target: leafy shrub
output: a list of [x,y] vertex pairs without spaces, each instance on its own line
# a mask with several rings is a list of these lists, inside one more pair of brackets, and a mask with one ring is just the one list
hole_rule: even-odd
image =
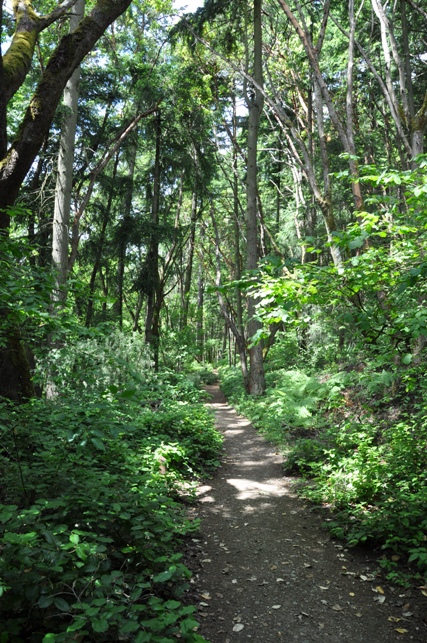
[[[265,397],[254,399],[245,394],[238,370],[222,370],[222,388],[241,412],[246,414],[267,437],[280,444],[285,454],[285,470],[312,478],[310,484],[303,487],[301,493],[312,501],[328,507],[333,516],[328,525],[335,536],[345,539],[349,546],[371,542],[381,545],[386,552],[402,555],[421,572],[427,572],[426,521],[427,505],[427,417],[425,411],[426,392],[419,365],[403,371],[384,370],[384,361],[376,358],[359,372],[323,373],[316,378],[300,371],[272,370],[265,375],[268,385]],[[389,556],[381,560],[393,580],[400,579]],[[401,395],[403,386],[411,393],[417,381],[416,398],[393,399],[393,395]],[[401,385],[393,389],[396,382]]]
[[[178,500],[191,493],[190,479],[217,465],[221,439],[213,425],[213,417],[199,401],[200,394],[193,384],[167,373],[157,375],[151,368],[147,353],[138,341],[123,342],[121,333],[109,339],[80,340],[71,348],[58,349],[65,360],[54,367],[57,395],[51,401],[35,400],[19,407],[6,402],[0,404],[0,472],[3,484],[0,499],[0,631],[8,640],[37,642],[104,641],[166,642],[180,639],[193,643],[204,640],[195,631],[194,608],[185,604],[184,594],[190,574],[177,551],[181,538],[198,527],[187,519]],[[66,350],[81,350],[81,355],[68,355]]]

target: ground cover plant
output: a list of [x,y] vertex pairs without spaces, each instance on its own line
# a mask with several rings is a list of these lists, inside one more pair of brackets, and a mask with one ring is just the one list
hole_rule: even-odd
[[182,641],[203,641],[196,631],[193,607],[186,604],[184,596],[190,573],[181,560],[179,545],[183,537],[198,527],[187,519],[181,502],[191,500],[192,480],[216,467],[221,441],[210,416],[200,400],[200,392],[180,374],[154,373],[145,345],[136,337],[116,334],[75,341],[77,345],[59,348],[40,361],[39,378],[52,379],[56,393],[52,400],[36,399],[18,406],[4,400],[0,406],[0,465],[2,480],[0,515],[1,534],[0,541],[0,641],[20,642],[113,641],[174,641],[178,633]]

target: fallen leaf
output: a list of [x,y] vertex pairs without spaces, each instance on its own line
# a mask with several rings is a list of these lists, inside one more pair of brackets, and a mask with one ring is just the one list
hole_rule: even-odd
[[388,621],[395,623],[399,622],[401,619],[400,617],[390,616],[389,618],[388,616]]
[[329,588],[329,586],[320,586],[318,587],[322,590],[328,590]]
[[272,609],[280,609],[281,607],[281,605],[274,605],[273,604]]
[[355,616],[359,618],[363,617],[362,616],[362,613],[356,613]]
[[332,606],[332,609],[336,611],[342,611],[343,609],[344,608],[337,604],[336,604]]
[[237,584],[238,580],[237,582],[237,579],[233,579],[232,582],[233,584]]
[[277,567],[278,566],[274,565],[269,568],[273,571],[277,569]]
[[384,594],[384,591],[382,587],[380,586],[376,586],[375,590],[379,593],[382,594]]
[[425,590],[421,590],[421,592],[423,596],[427,597],[427,591]]
[[392,561],[397,562],[399,559],[400,561],[400,556],[396,555],[392,555],[391,558]]
[[249,581],[253,582],[257,580],[258,579],[254,576],[251,577],[246,580]]
[[277,578],[276,581],[277,583],[281,583],[286,581],[285,580],[281,578]]
[[307,568],[311,568],[312,566],[312,565],[308,563],[304,563],[304,567]]
[[355,595],[355,593],[353,592],[349,592],[349,596],[354,597]]
[[395,628],[395,631],[401,634],[404,634],[408,632],[408,630],[404,628]]
[[412,616],[413,614],[412,612],[406,611],[408,612],[403,612],[402,616],[408,618]]
[[207,600],[211,600],[211,595],[210,597],[209,593],[203,593],[202,592],[201,597]]
[[374,601],[379,602],[377,603],[382,604],[384,603],[386,599],[384,595],[382,595],[374,597]]
[[205,607],[210,607],[208,606],[210,605],[205,602],[200,602],[199,605]]
[[238,623],[232,627],[234,632],[239,632],[244,629],[244,625],[240,623]]

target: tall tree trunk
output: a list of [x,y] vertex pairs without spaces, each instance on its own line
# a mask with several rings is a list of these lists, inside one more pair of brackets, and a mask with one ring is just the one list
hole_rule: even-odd
[[89,283],[89,294],[85,326],[90,327],[93,316],[93,304],[95,285],[97,274],[101,265],[101,261],[104,249],[105,237],[112,206],[114,194],[114,182],[117,174],[117,170],[119,159],[119,153],[117,152],[115,160],[112,178],[112,183],[108,197],[107,205],[103,217],[100,237],[97,243],[95,259]]
[[193,267],[193,263],[195,240],[195,236],[197,213],[197,194],[194,188],[192,199],[192,206],[190,228],[189,246],[188,249],[187,265],[184,276],[184,282],[182,290],[182,328],[185,328],[187,325],[189,305],[190,290],[191,286]]
[[[63,100],[64,112],[59,147],[55,193],[52,238],[52,262],[55,273],[55,284],[52,294],[52,301],[64,304],[66,297],[66,286],[68,267],[69,230],[73,179],[74,155],[79,93],[80,71],[80,65],[75,70],[65,86]],[[69,29],[71,34],[75,31],[84,14],[85,0],[77,0],[72,10]]]
[[[198,286],[197,301],[196,324],[196,343],[197,353],[200,359],[204,362],[204,343],[203,339],[204,305],[204,289],[203,266],[202,261],[200,257],[198,267]],[[204,233],[204,229],[202,226],[201,235]]]
[[[234,242],[235,246],[234,265],[234,277],[235,281],[240,281],[242,274],[242,261],[240,249],[240,236],[241,238],[239,215],[240,211],[239,194],[238,155],[238,149],[237,145],[233,145],[233,212]],[[245,334],[243,318],[243,301],[241,289],[238,286],[235,290],[236,302],[236,323],[239,336],[235,336],[237,351],[239,354],[240,365],[245,387],[248,387],[249,380]],[[233,94],[233,141],[237,141],[237,116],[235,96]]]
[[145,328],[145,340],[150,345],[153,352],[154,363],[156,370],[158,366],[159,352],[160,310],[163,300],[160,293],[159,262],[159,234],[158,230],[159,222],[160,192],[161,171],[160,168],[161,144],[161,112],[157,109],[155,121],[155,156],[153,182],[153,192],[151,217],[152,221],[152,232],[147,257],[148,281],[147,308]]
[[117,284],[116,288],[117,294],[117,298],[115,306],[115,311],[118,316],[120,330],[123,326],[124,278],[127,248],[129,243],[129,229],[132,212],[132,202],[134,183],[134,174],[136,162],[137,148],[137,142],[135,138],[131,143],[128,162],[128,181],[124,197],[123,208],[123,218],[121,224],[121,228],[119,232],[119,246],[117,270]]
[[[248,123],[247,152],[247,173],[246,186],[247,204],[246,217],[247,239],[247,252],[246,267],[251,272],[257,268],[258,260],[258,218],[257,205],[258,181],[257,158],[258,134],[260,121],[264,103],[263,88],[262,49],[262,28],[261,24],[262,10],[262,0],[254,0],[253,13],[253,77],[257,85],[251,89],[251,96],[247,95],[246,100],[249,112]],[[249,350],[250,368],[248,386],[248,392],[252,395],[262,395],[265,391],[265,384],[262,341],[252,345]],[[252,295],[248,295],[248,337],[252,337],[261,329],[262,325],[255,317],[256,311],[256,298]]]

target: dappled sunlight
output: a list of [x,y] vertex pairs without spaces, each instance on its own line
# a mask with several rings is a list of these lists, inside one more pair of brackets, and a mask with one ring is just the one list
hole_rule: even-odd
[[239,492],[237,495],[237,499],[242,500],[246,500],[252,498],[256,498],[267,495],[274,496],[281,496],[286,493],[285,489],[273,483],[267,484],[248,479],[227,479],[227,483],[234,487]]

